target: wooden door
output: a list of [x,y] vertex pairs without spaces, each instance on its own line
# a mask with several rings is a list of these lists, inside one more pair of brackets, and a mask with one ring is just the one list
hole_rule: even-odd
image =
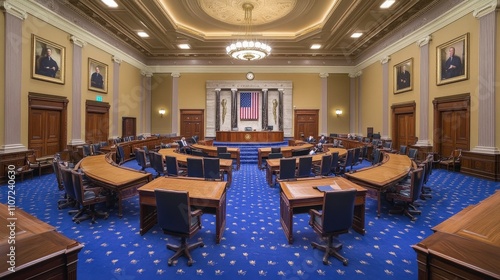
[[29,103],[28,138],[28,148],[34,150],[37,157],[52,155],[62,151],[66,148],[67,120],[67,106],[68,100],[64,97],[33,93],[29,93]]
[[204,109],[184,109],[180,111],[180,135],[189,138],[195,135],[198,135],[199,139],[204,139],[205,126],[204,121]]
[[109,103],[103,102],[99,102],[88,100],[86,102],[85,141],[88,143],[98,143],[102,141],[108,141],[109,129]]
[[294,125],[294,138],[302,140],[303,138],[311,135],[316,138],[319,136],[319,127],[318,129],[319,123],[319,110],[315,109],[310,110],[294,110],[294,117],[295,120]]
[[449,96],[440,98],[436,98],[433,102],[434,108],[434,148],[436,152],[445,157],[449,156],[454,149],[461,149],[467,151],[469,150],[470,140],[470,98],[469,94],[460,94],[462,95]]
[[122,138],[129,136],[136,136],[136,118],[132,117],[123,117],[122,120]]
[[398,150],[401,145],[410,146],[416,143],[415,127],[416,127],[415,117],[416,103],[412,101],[411,103],[399,104],[391,106],[392,112],[392,133],[393,149]]

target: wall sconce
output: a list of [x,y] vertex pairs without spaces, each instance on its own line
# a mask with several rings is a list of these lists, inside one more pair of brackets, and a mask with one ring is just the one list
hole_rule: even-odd
[[343,113],[341,109],[336,109],[335,112],[338,118],[341,114],[342,116],[342,112]]
[[159,112],[160,116],[163,118],[164,113],[165,115],[166,110],[164,109],[160,109]]

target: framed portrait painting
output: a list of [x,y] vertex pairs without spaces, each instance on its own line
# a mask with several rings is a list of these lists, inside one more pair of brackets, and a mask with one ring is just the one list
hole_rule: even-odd
[[105,64],[89,57],[88,62],[88,89],[94,91],[103,93],[107,93],[107,82],[108,66]]
[[394,94],[398,94],[404,92],[409,91],[413,89],[413,57],[407,60],[395,65],[394,68]]
[[31,74],[32,78],[60,84],[65,84],[65,48],[62,46],[32,34],[32,69]]
[[469,78],[468,68],[469,60],[469,32],[461,36],[443,44],[437,47],[437,85],[441,85],[454,82],[465,80]]

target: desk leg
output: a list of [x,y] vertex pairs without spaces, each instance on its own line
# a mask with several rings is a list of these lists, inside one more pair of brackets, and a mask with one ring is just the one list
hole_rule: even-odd
[[379,190],[375,191],[377,192],[377,205],[378,203],[377,210],[377,217],[380,217],[381,211],[381,191],[377,191]]
[[293,244],[293,209],[290,205],[288,200],[285,195],[281,192],[280,199],[280,221],[284,232],[289,244]]
[[357,232],[363,235],[366,233],[365,226],[365,197],[364,195],[362,196],[356,197],[356,203],[354,209],[354,214],[352,228]]
[[156,207],[151,205],[141,204],[140,207],[140,234],[143,235],[157,223]]
[[219,202],[219,204],[216,210],[216,243],[219,244],[222,238],[223,233],[225,228],[226,218],[226,194],[225,191]]

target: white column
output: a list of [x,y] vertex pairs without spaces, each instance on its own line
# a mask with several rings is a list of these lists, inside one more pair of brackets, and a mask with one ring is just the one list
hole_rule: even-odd
[[72,100],[71,105],[72,111],[71,136],[70,145],[75,146],[85,144],[85,142],[82,138],[82,124],[85,118],[82,117],[82,71],[83,67],[82,54],[82,49],[86,44],[86,42],[79,38],[75,36],[71,36],[70,39],[73,44],[73,55],[72,62],[73,60],[72,75]]
[[180,112],[179,111],[178,98],[179,92],[178,94],[179,89],[178,82],[180,77],[180,73],[171,73],[172,78],[172,133],[176,133],[178,135],[180,134],[179,127],[179,116]]
[[329,74],[327,73],[320,73],[319,75],[321,79],[321,101],[320,114],[321,124],[320,131],[320,135],[327,135],[328,125],[328,108],[327,104],[328,96],[328,80]]
[[23,96],[21,91],[22,69],[22,34],[22,23],[27,17],[27,13],[19,8],[3,0],[0,4],[5,11],[5,17],[4,52],[5,59],[4,70],[4,117],[4,130],[3,132],[4,142],[0,149],[2,152],[26,150],[26,148],[21,142],[21,133],[22,129],[21,114],[21,97]]
[[390,136],[388,134],[389,121],[388,110],[389,106],[388,102],[389,88],[389,82],[388,84],[389,79],[388,75],[389,71],[389,66],[390,56],[386,56],[379,61],[382,65],[382,80],[383,82],[382,87],[383,85],[382,94],[382,127],[381,138],[385,140],[390,140]]
[[429,139],[429,72],[429,43],[431,40],[431,36],[427,36],[417,41],[417,44],[420,48],[420,88],[419,117],[420,123],[418,136],[419,140],[417,141],[416,146],[432,146],[432,145]]
[[496,25],[497,1],[493,1],[488,5],[479,9],[472,14],[479,19],[479,82],[478,117],[478,145],[471,150],[473,152],[489,154],[500,154],[499,148],[495,147],[496,117],[495,107],[496,101],[495,94],[496,96],[495,83],[496,71],[495,67],[496,61],[496,52],[498,48],[496,45],[497,36]]
[[112,134],[112,138],[116,138],[120,137],[118,130],[120,126],[119,117],[119,91],[120,65],[122,61],[119,57],[115,56],[112,57],[113,63],[113,91],[112,114],[112,118],[113,122],[111,136]]

